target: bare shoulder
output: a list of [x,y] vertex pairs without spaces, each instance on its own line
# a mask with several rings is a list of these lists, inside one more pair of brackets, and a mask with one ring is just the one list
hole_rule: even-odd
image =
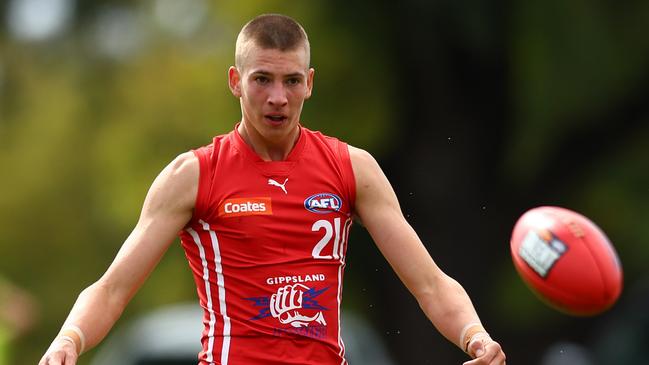
[[168,168],[172,171],[169,172],[182,179],[185,178],[189,178],[198,177],[199,171],[199,162],[197,156],[192,152],[186,152],[179,155],[169,164]]
[[357,182],[361,181],[369,177],[374,173],[380,171],[380,167],[375,159],[370,153],[363,149],[348,145],[349,154],[352,166]]
[[373,156],[370,153],[363,149],[349,145],[348,144],[348,149],[352,163],[356,162],[357,163],[366,163],[374,160]]
[[359,217],[365,226],[370,228],[381,224],[376,222],[384,222],[379,218],[389,212],[395,212],[399,214],[399,205],[391,185],[377,161],[370,153],[362,149],[351,146],[349,146],[349,152],[356,183],[356,210]]
[[191,152],[186,152],[179,155],[162,170],[153,183],[148,194],[147,199],[153,208],[166,208],[179,209],[184,211],[193,209],[198,188],[199,170],[199,162],[197,157]]
[[357,196],[357,207],[361,212],[363,206],[371,206],[383,202],[393,204],[393,200],[396,200],[392,187],[380,166],[374,157],[368,152],[359,148],[349,146],[350,158],[355,177]]
[[375,188],[382,186],[389,185],[381,167],[372,154],[358,147],[349,146],[349,156],[351,161],[355,179],[357,192],[361,193],[365,190]]
[[191,152],[186,152],[179,155],[164,168],[158,177],[159,179],[162,178],[164,184],[169,186],[171,188],[181,188],[186,189],[198,184],[199,173],[199,162],[197,157]]

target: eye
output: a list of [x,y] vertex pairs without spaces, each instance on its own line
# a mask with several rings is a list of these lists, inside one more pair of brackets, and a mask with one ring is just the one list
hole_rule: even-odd
[[269,83],[270,79],[268,77],[261,75],[259,75],[254,77],[255,82],[256,82],[259,84],[265,84]]
[[291,86],[299,84],[302,81],[298,78],[290,78],[286,80],[286,83]]

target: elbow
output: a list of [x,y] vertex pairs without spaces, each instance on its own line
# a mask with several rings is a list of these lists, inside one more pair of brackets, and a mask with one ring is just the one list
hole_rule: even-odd
[[437,312],[441,310],[453,311],[457,309],[452,306],[440,305],[452,298],[457,298],[466,296],[466,293],[463,287],[453,278],[441,272],[440,274],[428,281],[413,293],[417,300],[419,305],[425,313]]
[[122,290],[120,290],[117,286],[112,284],[103,278],[102,278],[97,281],[86,288],[80,293],[79,298],[91,298],[91,302],[99,303],[103,303],[107,308],[111,308],[121,312],[130,300],[130,296]]

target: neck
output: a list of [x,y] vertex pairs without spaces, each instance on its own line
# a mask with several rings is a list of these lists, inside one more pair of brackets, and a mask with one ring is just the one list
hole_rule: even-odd
[[300,129],[298,124],[285,135],[280,136],[275,140],[268,139],[242,121],[239,125],[237,129],[238,132],[243,139],[255,152],[263,161],[280,161],[285,160],[297,142],[300,135]]

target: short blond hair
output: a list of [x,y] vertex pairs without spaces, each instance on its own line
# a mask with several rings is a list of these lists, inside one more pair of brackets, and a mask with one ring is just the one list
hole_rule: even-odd
[[281,14],[264,14],[256,17],[244,25],[237,38],[235,53],[235,63],[236,67],[242,69],[248,48],[251,43],[263,49],[274,49],[282,51],[292,51],[304,46],[307,57],[307,68],[310,63],[310,46],[307,34],[302,26],[292,18]]

